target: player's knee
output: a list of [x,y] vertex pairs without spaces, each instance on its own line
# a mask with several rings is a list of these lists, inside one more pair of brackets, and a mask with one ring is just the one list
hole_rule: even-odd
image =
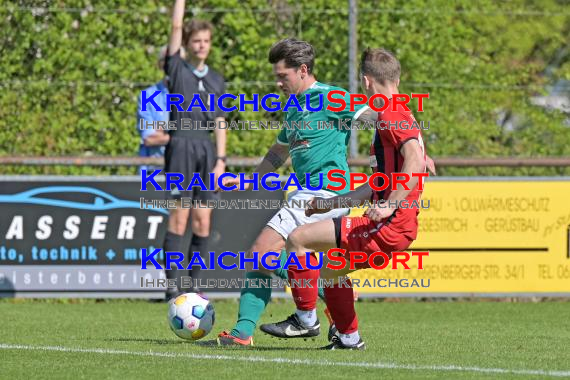
[[295,251],[298,247],[302,247],[303,245],[303,232],[301,228],[297,228],[289,234],[286,243],[286,247],[287,251]]
[[210,229],[210,219],[205,217],[201,217],[197,218],[193,217],[192,220],[192,232],[201,236],[205,236],[209,235]]
[[[262,260],[264,255],[265,251],[256,250],[255,246],[245,253],[245,258],[250,260],[245,261],[245,268],[247,272],[254,272],[252,271],[261,272],[267,274],[271,274],[271,270],[267,269],[266,270],[267,262]],[[258,263],[254,263],[252,259],[256,259]],[[257,257],[256,257],[254,252],[257,252]]]
[[183,235],[185,234],[186,226],[183,224],[172,224],[170,225],[169,226],[169,232],[171,232],[177,235]]
[[171,214],[169,218],[168,227],[169,231],[174,233],[178,235],[184,235],[186,229],[187,223],[187,219],[188,215],[177,210],[172,210]]

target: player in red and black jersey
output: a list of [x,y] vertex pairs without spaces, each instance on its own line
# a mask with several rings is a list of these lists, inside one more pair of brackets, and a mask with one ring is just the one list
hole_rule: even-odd
[[[402,185],[396,191],[391,191],[391,186],[382,191],[374,191],[368,186],[361,190],[367,196],[372,191],[371,200],[376,203],[386,199],[385,207],[375,207],[367,210],[365,216],[360,218],[336,219],[340,233],[340,247],[352,251],[374,252],[383,246],[391,251],[406,249],[416,237],[417,233],[419,208],[398,208],[394,205],[405,199],[410,206],[415,201],[419,202],[421,194],[418,184],[418,177],[407,183],[408,191]],[[425,173],[425,161],[427,157],[425,153],[421,132],[419,128],[409,129],[416,121],[411,112],[398,105],[393,111],[391,95],[388,90],[389,104],[385,111],[379,113],[378,118],[380,126],[376,131],[370,150],[370,160],[373,171],[383,173],[391,179],[393,173]],[[383,240],[379,245],[372,237],[377,234],[383,236]],[[376,186],[381,187],[381,178],[376,178]],[[355,191],[354,195],[360,195]]]
[[[384,172],[390,179],[393,172],[406,173],[411,177],[406,184],[407,188],[400,183],[395,191],[390,191],[390,185],[384,192],[374,192],[368,183],[347,194],[331,198],[334,207],[341,207],[343,198],[363,203],[367,200],[387,200],[387,207],[378,205],[367,209],[363,217],[344,217],[326,220],[298,227],[288,237],[286,248],[288,252],[296,252],[299,257],[306,252],[325,252],[334,247],[341,248],[347,251],[360,251],[370,254],[381,251],[389,255],[393,252],[407,249],[416,238],[418,224],[417,219],[419,208],[398,208],[394,206],[407,199],[409,204],[420,199],[421,192],[418,188],[418,177],[412,177],[412,173],[423,173],[426,169],[426,156],[420,130],[409,128],[415,120],[411,112],[398,105],[395,111],[390,103],[385,111],[377,115],[381,125],[376,131],[371,147],[371,163],[375,172]],[[325,289],[325,296],[327,305],[338,330],[338,335],[326,349],[363,349],[365,345],[359,335],[352,287],[342,287],[338,285]],[[382,49],[368,49],[363,54],[361,62],[362,85],[369,97],[375,94],[384,94],[392,104],[392,95],[399,93],[398,89],[400,78],[400,64],[392,54]],[[302,331],[302,326],[296,326],[289,319],[278,323],[262,325],[261,330],[271,335],[286,338],[292,336],[291,331],[296,330]],[[326,262],[320,273],[321,277],[336,280],[341,276],[353,271],[347,268],[336,271],[325,268]],[[330,211],[317,208],[320,202],[315,198],[312,202],[313,207],[306,210],[307,215]],[[308,297],[301,296],[295,302],[301,311]],[[384,259],[380,256],[376,256],[375,265],[382,265]],[[369,268],[368,263],[362,263],[356,270]],[[301,263],[305,262],[303,258],[299,258]]]

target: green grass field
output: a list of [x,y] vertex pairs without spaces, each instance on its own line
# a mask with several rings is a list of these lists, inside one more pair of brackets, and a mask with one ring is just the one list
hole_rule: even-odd
[[[166,322],[167,304],[156,304],[139,301],[75,302],[2,300],[0,304],[0,379],[36,378],[199,379],[275,378],[300,379],[380,378],[421,379],[570,378],[570,302],[518,303],[483,302],[359,302],[360,331],[368,346],[365,352],[319,351],[315,348],[326,344],[324,332],[316,341],[278,340],[257,332],[254,349],[231,349],[206,346],[180,340],[169,329]],[[213,301],[216,309],[216,327],[205,340],[214,339],[217,332],[231,327],[236,314],[237,301]],[[291,301],[281,300],[270,304],[263,322],[286,316],[293,308]],[[320,320],[327,324],[319,304]]]

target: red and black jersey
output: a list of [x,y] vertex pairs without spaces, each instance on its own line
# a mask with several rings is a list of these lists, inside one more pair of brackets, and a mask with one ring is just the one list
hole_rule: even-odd
[[[385,111],[379,113],[378,118],[379,123],[370,150],[370,163],[374,172],[382,172],[390,178],[392,173],[401,173],[404,159],[400,151],[403,144],[413,139],[417,140],[424,151],[425,158],[425,151],[420,129],[411,111],[405,111],[400,105],[396,111],[392,111],[392,98]],[[412,232],[414,240],[417,229],[417,217],[420,208],[401,208],[396,211],[390,221],[393,228],[406,232]],[[419,201],[421,194],[417,185],[408,195],[406,199],[410,205],[415,201]],[[390,186],[384,190],[373,194],[373,200],[378,201],[383,199],[387,200],[391,192]],[[377,186],[382,186],[382,179],[377,177]]]

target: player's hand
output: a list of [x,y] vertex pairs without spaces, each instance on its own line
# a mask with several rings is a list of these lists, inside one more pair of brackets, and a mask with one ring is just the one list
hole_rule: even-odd
[[434,176],[436,176],[436,169],[435,164],[432,158],[428,156],[426,156],[426,167],[430,174]]
[[[234,189],[230,191],[237,191],[242,189],[240,185],[240,180],[239,176],[235,178],[229,178],[227,177],[222,180],[222,185],[226,187],[231,187],[235,185],[237,187]],[[215,192],[225,191],[218,186],[218,181],[216,181],[216,185]],[[250,186],[250,183],[246,183],[243,185],[243,190],[248,190]],[[250,179],[249,177],[245,179]]]
[[314,214],[322,214],[327,212],[331,210],[327,208],[321,208],[324,206],[324,202],[322,202],[326,199],[319,197],[313,197],[309,202],[306,209],[305,214],[308,218]]
[[395,208],[389,207],[381,207],[380,205],[376,204],[374,206],[367,209],[364,213],[364,215],[368,217],[371,221],[375,222],[379,222],[386,218],[387,218],[393,214],[396,210]]
[[214,177],[216,185],[216,190],[218,187],[218,179],[225,171],[225,164],[223,161],[219,160],[218,161],[214,168],[212,172],[214,173]]

